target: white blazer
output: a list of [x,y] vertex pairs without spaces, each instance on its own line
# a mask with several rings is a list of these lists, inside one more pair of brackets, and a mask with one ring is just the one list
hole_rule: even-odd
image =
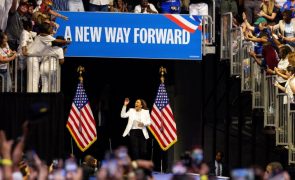
[[[121,112],[121,118],[125,118],[129,117],[127,125],[124,132],[122,136],[124,137],[128,134],[129,136],[129,133],[132,127],[134,119],[135,120],[137,120],[136,111],[134,108],[130,108],[127,113],[126,110],[126,106],[123,106]],[[141,119],[140,117],[140,119],[144,126],[142,129],[145,139],[148,139],[149,137],[148,132],[146,126],[149,126],[151,123],[150,115],[149,110],[145,110],[143,108],[140,112]]]

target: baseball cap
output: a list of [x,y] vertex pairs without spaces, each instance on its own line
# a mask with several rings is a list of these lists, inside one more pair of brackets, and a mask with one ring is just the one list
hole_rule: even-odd
[[255,25],[259,25],[261,23],[267,22],[267,20],[265,18],[261,17],[259,17],[254,23]]

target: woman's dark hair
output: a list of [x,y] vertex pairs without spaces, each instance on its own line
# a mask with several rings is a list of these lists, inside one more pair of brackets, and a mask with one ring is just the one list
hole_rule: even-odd
[[[52,47],[53,46],[63,47],[65,44],[65,43],[53,41],[52,43]],[[64,40],[66,39],[62,36],[57,36],[56,39]]]
[[32,21],[30,20],[24,20],[22,21],[23,25],[23,28],[26,30],[31,30],[33,27]]
[[147,104],[145,100],[141,99],[137,99],[141,101],[142,109],[148,110]]
[[286,15],[286,16],[291,18],[292,16],[292,11],[288,9],[286,11],[285,9],[282,13],[282,15]]
[[286,58],[289,53],[292,52],[292,48],[288,45],[282,45],[284,46],[280,47],[281,55],[282,57],[280,58],[284,58],[282,59]]
[[291,66],[288,66],[287,69],[288,72],[292,72],[290,73],[293,74],[295,73],[295,67]]
[[6,35],[6,33],[1,30],[0,31],[0,44],[2,44],[3,40]]
[[51,25],[49,23],[43,22],[39,27],[39,32],[41,33],[50,34],[51,30]]

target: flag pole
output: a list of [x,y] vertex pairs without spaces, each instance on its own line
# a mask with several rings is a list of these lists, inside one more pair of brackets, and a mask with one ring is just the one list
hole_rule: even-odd
[[[77,71],[79,74],[79,78],[78,78],[81,84],[82,82],[83,84],[83,79],[82,74],[85,70],[85,68],[84,67],[80,65],[77,69]],[[71,138],[71,153],[74,157],[73,139],[72,135]],[[79,126],[81,126],[80,123]]]
[[[165,79],[164,75],[168,73],[167,72],[166,68],[165,68],[162,66],[161,65],[159,72],[160,70],[160,76],[161,74],[160,80],[163,85],[165,81]],[[161,173],[163,173],[163,150],[161,150],[161,160],[160,165]],[[161,116],[161,126],[160,131],[164,132],[162,131],[164,131],[163,124],[163,119]],[[162,114],[161,115],[162,117]]]
[[84,67],[80,65],[77,69],[77,71],[79,74],[79,78],[78,78],[81,84],[82,82],[83,84],[83,80],[82,73],[85,72],[85,68]]
[[73,138],[71,136],[71,154],[74,155],[73,146]]

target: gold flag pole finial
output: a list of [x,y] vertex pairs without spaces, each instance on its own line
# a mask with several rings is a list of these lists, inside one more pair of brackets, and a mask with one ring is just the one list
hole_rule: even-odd
[[79,66],[77,69],[77,71],[79,74],[79,79],[82,84],[83,82],[83,80],[82,73],[85,72],[85,68],[83,66]]
[[164,75],[168,73],[167,72],[166,68],[165,68],[162,66],[161,66],[159,71],[161,76],[160,79],[162,84],[163,82],[164,84],[165,79]]

